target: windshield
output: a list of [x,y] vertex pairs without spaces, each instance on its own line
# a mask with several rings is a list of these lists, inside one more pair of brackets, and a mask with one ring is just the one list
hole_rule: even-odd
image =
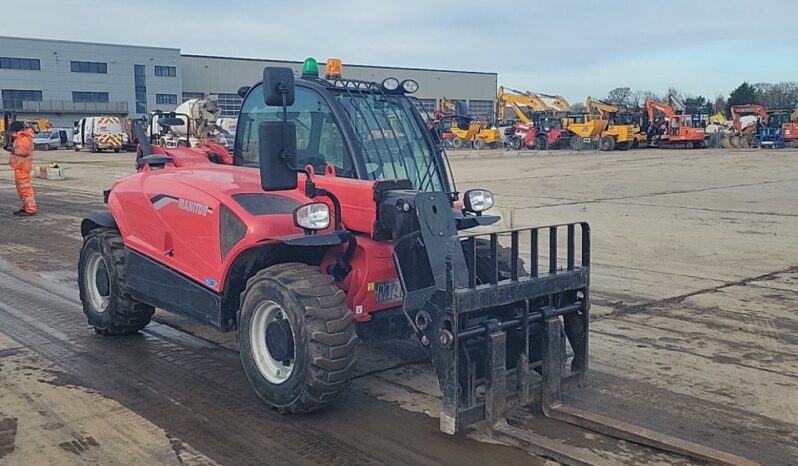
[[[295,91],[295,101],[287,110],[287,118],[295,123],[297,131],[297,166],[313,165],[315,173],[322,176],[328,166],[334,169],[336,176],[351,178],[361,177],[369,180],[402,178],[410,180],[417,191],[443,191],[443,169],[440,159],[425,138],[424,132],[428,130],[419,117],[410,99],[404,96],[386,96],[378,91],[335,88],[330,91],[343,110],[343,117],[339,118],[319,91],[298,85]],[[259,125],[265,121],[278,121],[282,119],[282,108],[264,105],[262,85],[257,85],[248,95],[242,106],[235,138],[234,160],[237,165],[258,166],[259,132]],[[358,173],[353,155],[359,152],[362,156],[365,173]],[[357,147],[351,148],[344,137],[350,128],[354,139],[352,143]]]
[[412,101],[404,96],[395,96],[344,89],[333,94],[345,111],[363,155],[368,179],[382,179],[401,178],[410,180],[417,191],[443,191],[442,169],[432,147],[425,138],[426,127],[420,123]]
[[35,139],[49,139],[50,135],[51,137],[52,132],[47,131],[43,131],[36,134]]

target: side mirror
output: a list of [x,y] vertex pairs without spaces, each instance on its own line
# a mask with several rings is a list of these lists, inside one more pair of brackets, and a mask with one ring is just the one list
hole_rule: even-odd
[[293,164],[297,148],[296,135],[296,124],[292,121],[261,121],[259,128],[259,161],[262,190],[267,191],[292,190],[298,186],[297,173],[294,169],[290,168]]
[[243,86],[239,88],[237,92],[237,95],[243,99],[244,98],[245,98],[250,88],[250,86]]
[[265,67],[263,71],[263,91],[264,101],[267,106],[289,106],[293,104],[295,99],[295,85],[293,72],[290,68],[282,67]]

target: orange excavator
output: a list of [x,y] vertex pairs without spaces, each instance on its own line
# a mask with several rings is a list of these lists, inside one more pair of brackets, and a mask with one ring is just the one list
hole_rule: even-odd
[[785,144],[789,147],[798,147],[798,106],[796,106],[795,110],[790,113],[788,119],[782,123],[782,131]]
[[747,104],[743,105],[732,106],[731,110],[733,126],[736,130],[741,131],[745,129],[741,118],[744,116],[752,115],[760,119],[762,124],[766,125],[768,124],[769,116],[768,112],[764,106],[757,104]]
[[[733,126],[732,132],[726,141],[722,141],[724,147],[728,146],[736,148],[759,147],[798,147],[798,122],[794,121],[798,115],[798,109],[791,114],[785,110],[768,111],[764,106],[757,104],[745,104],[731,107]],[[744,117],[753,117],[744,121]]]
[[725,148],[750,148],[756,145],[758,134],[758,127],[763,126],[768,127],[770,116],[767,110],[764,106],[757,104],[744,104],[731,107],[732,123],[731,132],[725,136],[721,142],[721,146]]
[[[648,136],[649,146],[664,148],[702,148],[706,147],[704,127],[696,127],[692,115],[677,115],[673,108],[666,103],[652,101],[647,99],[645,103],[649,119],[651,123]],[[658,120],[656,116],[657,110],[666,116],[664,120]]]

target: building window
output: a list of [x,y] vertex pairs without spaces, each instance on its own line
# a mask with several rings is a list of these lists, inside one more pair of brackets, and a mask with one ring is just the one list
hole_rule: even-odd
[[435,111],[436,103],[436,99],[412,99],[414,103],[418,110],[422,113],[431,113]]
[[492,117],[494,113],[494,101],[490,100],[470,100],[468,104],[469,104],[469,109],[472,115]]
[[134,65],[134,75],[135,97],[136,113],[140,114],[147,113],[147,99],[146,84],[145,65]]
[[73,91],[72,94],[72,98],[73,102],[105,103],[109,102],[109,94],[106,92],[95,92]]
[[41,70],[40,61],[39,59],[27,58],[22,58],[0,57],[0,69],[32,70]]
[[23,106],[23,102],[32,101],[42,101],[42,90],[3,90],[2,92],[2,105],[4,109],[21,109]]
[[200,92],[183,92],[182,97],[182,101],[184,102],[191,99],[201,99],[205,97],[204,93]]
[[170,66],[159,66],[155,65],[155,76],[159,76],[176,77],[176,67]]
[[177,94],[156,94],[156,104],[161,105],[177,105]]
[[71,72],[92,73],[96,73],[107,74],[107,63],[93,62],[71,61]]
[[218,93],[218,105],[221,110],[221,117],[238,117],[239,111],[241,107],[243,100],[238,94],[230,93]]

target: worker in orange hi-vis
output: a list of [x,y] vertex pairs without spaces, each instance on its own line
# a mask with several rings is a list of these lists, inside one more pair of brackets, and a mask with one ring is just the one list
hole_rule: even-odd
[[16,188],[22,204],[22,208],[13,214],[19,217],[32,216],[36,214],[37,210],[34,194],[31,182],[31,173],[34,149],[33,136],[33,130],[29,128],[25,128],[23,124],[17,121],[15,121],[10,124],[8,129],[13,142],[11,147],[4,147],[9,153],[9,165],[14,172]]

